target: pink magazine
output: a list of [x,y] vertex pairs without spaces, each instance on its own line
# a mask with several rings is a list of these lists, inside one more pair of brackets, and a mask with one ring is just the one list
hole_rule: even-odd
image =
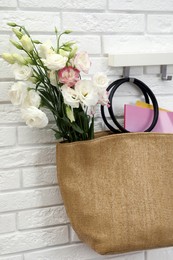
[[[125,105],[124,108],[124,126],[128,131],[133,132],[142,132],[148,128],[151,124],[153,117],[154,110],[147,108],[143,108],[133,105]],[[169,133],[173,133],[173,112],[159,111],[159,116],[158,121],[152,132]]]

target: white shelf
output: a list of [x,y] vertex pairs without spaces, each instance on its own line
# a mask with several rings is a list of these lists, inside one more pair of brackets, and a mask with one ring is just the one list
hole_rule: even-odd
[[108,65],[114,67],[122,67],[141,66],[160,65],[168,65],[173,64],[173,53],[118,53],[116,54],[109,54],[108,57]]

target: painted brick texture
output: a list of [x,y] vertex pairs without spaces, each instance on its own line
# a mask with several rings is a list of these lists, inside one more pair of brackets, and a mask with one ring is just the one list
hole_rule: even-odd
[[[117,260],[173,260],[173,248],[168,248],[151,250],[118,255],[100,256],[81,242],[69,222],[62,200],[57,181],[55,159],[55,149],[56,143],[53,132],[49,129],[54,123],[50,114],[50,125],[44,129],[31,129],[25,125],[21,118],[19,109],[10,104],[8,91],[14,80],[12,71],[9,65],[0,58],[0,194],[0,260],[104,260],[108,259]],[[51,0],[47,1],[37,0],[0,0],[0,17],[1,21],[0,32],[0,53],[15,50],[9,43],[11,32],[6,23],[12,21],[25,25],[30,31],[33,37],[42,41],[50,39],[55,43],[54,30],[55,25],[59,30],[68,29],[73,30],[73,34],[64,36],[64,40],[76,40],[80,50],[85,50],[91,55],[92,67],[86,78],[91,77],[95,72],[102,71],[108,75],[110,82],[119,78],[122,74],[122,68],[114,68],[108,67],[108,53],[133,51],[146,52],[162,52],[167,51],[172,52],[173,47],[173,0],[167,0],[120,0],[88,0],[84,1],[76,0]],[[129,73],[144,81],[153,91],[157,96],[160,106],[173,110],[173,82],[162,81],[159,76],[160,66],[151,66],[149,67],[132,67]],[[133,103],[142,96],[137,90],[126,85],[118,90],[115,105],[117,114],[122,122],[124,103]],[[95,127],[96,131],[106,129],[100,118],[100,111],[98,107],[96,114],[96,120]],[[173,66],[168,66],[168,73],[173,75]]]

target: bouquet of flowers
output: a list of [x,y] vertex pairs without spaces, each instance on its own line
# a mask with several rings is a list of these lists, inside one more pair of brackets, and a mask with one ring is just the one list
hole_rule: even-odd
[[46,115],[41,109],[46,108],[52,112],[57,128],[53,128],[56,139],[62,138],[70,142],[93,139],[94,137],[94,114],[98,104],[109,106],[108,95],[106,89],[108,85],[108,81],[107,76],[102,73],[98,73],[94,75],[92,80],[81,79],[81,72],[88,73],[91,64],[87,52],[79,52],[76,43],[72,41],[68,41],[62,44],[60,39],[64,35],[72,32],[68,30],[59,33],[55,27],[56,41],[56,46],[53,48],[51,41],[43,43],[37,40],[33,40],[29,33],[24,26],[19,25],[15,23],[8,23],[12,28],[13,32],[18,39],[17,41],[9,40],[19,51],[16,53],[3,53],[2,58],[12,65],[15,79],[17,82],[14,83],[9,91],[9,96],[12,104],[19,106],[21,110],[21,115],[29,127],[33,127],[44,128],[48,123],[48,119]]

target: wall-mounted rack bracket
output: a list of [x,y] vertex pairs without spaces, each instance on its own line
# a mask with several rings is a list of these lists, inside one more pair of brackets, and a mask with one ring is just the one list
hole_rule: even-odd
[[127,67],[123,67],[123,77],[129,77],[130,75],[130,67],[129,66]]
[[161,76],[162,80],[172,80],[172,76],[167,76],[167,65],[161,65]]
[[173,53],[119,53],[115,54],[109,54],[108,59],[108,65],[114,67],[123,67],[123,76],[125,77],[129,77],[130,71],[130,67],[135,66],[145,66],[160,65],[161,67],[161,76],[162,80],[171,80],[173,76],[167,76],[167,65],[169,65],[173,64]]

